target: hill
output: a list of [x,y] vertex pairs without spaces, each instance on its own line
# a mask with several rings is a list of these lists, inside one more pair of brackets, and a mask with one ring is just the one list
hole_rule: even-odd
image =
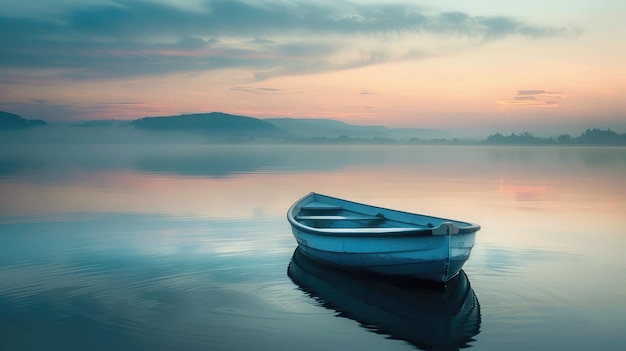
[[89,128],[97,128],[106,127],[104,128],[113,127],[125,127],[129,125],[130,121],[126,121],[110,119],[105,119],[103,120],[97,120],[79,121],[67,124],[70,126]]
[[413,138],[423,138],[428,139],[437,138],[452,137],[451,133],[438,130],[414,128],[389,128],[382,126],[371,125],[367,126],[354,125],[335,120],[327,119],[307,119],[285,118],[269,118],[264,120],[287,132],[294,138],[337,138],[343,136],[353,138],[371,139],[375,138],[382,139],[390,139],[407,140]]
[[32,127],[46,125],[47,123],[41,120],[29,120],[25,119],[18,115],[2,111],[0,111],[0,130],[14,130],[30,128]]
[[270,123],[251,117],[233,115],[217,112],[209,113],[190,114],[175,116],[153,117],[146,117],[131,121],[131,125],[138,129],[164,131],[190,131],[212,133],[232,133],[236,134],[247,133],[275,134],[279,129]]
[[[451,134],[443,131],[415,128],[391,128],[373,125],[368,126],[354,125],[335,120],[325,119],[270,118],[263,119],[217,112],[171,116],[145,117],[131,121],[113,120],[87,120],[55,123],[50,131],[37,137],[54,140],[65,137],[54,137],[62,132],[68,134],[68,138],[73,140],[89,133],[94,134],[93,138],[100,140],[114,140],[127,139],[133,130],[142,132],[141,137],[156,137],[166,143],[168,139],[183,140],[185,134],[192,138],[200,137],[206,140],[236,141],[251,140],[309,141],[314,139],[325,140],[348,140],[352,142],[375,141],[406,141],[413,138],[427,139],[451,137]],[[3,112],[0,121],[0,129],[11,130],[25,129],[37,125],[43,125],[47,122],[34,120],[29,121],[17,115]],[[77,127],[83,130],[79,132]]]
[[[577,137],[564,134],[557,137],[537,137],[528,132],[519,134],[503,135],[499,133],[493,134],[484,140],[460,139],[450,132],[439,130],[415,128],[391,128],[376,125],[362,126],[329,119],[270,118],[261,119],[218,112],[189,114],[175,116],[145,117],[134,120],[87,120],[58,122],[49,124],[42,120],[28,120],[16,114],[0,111],[0,144],[23,143],[83,143],[87,144],[100,143],[169,143],[234,143],[263,142],[331,144],[385,144],[406,143],[410,144],[503,145],[626,145],[626,134],[621,134],[610,130],[588,129]],[[45,126],[45,128],[32,128],[36,126]]]

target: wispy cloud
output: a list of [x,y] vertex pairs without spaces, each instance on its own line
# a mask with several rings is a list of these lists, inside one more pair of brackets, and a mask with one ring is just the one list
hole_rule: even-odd
[[532,95],[536,96],[537,95],[556,94],[559,94],[559,92],[552,92],[544,90],[518,90],[517,95],[519,96]]
[[564,28],[534,25],[512,17],[475,15],[461,12],[429,12],[408,3],[371,4],[346,1],[281,1],[207,0],[194,9],[161,2],[122,0],[106,1],[102,0],[58,9],[44,17],[5,14],[0,16],[0,71],[12,68],[33,69],[54,69],[69,79],[95,79],[205,71],[229,68],[243,68],[249,70],[258,81],[278,75],[296,75],[351,68],[398,60],[415,59],[429,55],[429,50],[411,39],[403,52],[395,52],[383,43],[415,36],[435,36],[453,39],[460,37],[473,39],[473,45],[512,36],[535,38],[555,36],[567,32]]
[[56,120],[71,119],[81,117],[79,113],[72,106],[65,104],[55,104],[39,99],[35,99],[27,102],[0,102],[0,111],[19,111],[19,115],[27,119],[44,119],[48,121]]
[[28,119],[44,119],[47,121],[60,121],[82,119],[88,117],[91,119],[123,119],[130,116],[138,118],[157,113],[150,105],[142,102],[126,101],[122,101],[92,104],[78,102],[72,105],[64,104],[57,104],[41,99],[33,99],[28,102],[0,102],[0,110],[9,111],[18,111],[21,116]]
[[274,88],[260,87],[238,86],[234,87],[232,87],[231,90],[249,93],[256,94],[278,94],[282,92],[281,89]]
[[516,95],[512,98],[498,101],[498,104],[504,107],[558,107],[561,100],[567,97],[564,93],[556,91],[536,90],[528,89],[530,90],[518,90]]

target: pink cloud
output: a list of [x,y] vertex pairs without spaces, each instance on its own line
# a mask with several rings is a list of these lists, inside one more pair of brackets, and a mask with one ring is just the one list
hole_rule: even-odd
[[497,101],[498,104],[502,106],[513,107],[539,107],[554,108],[560,106],[559,101],[567,97],[565,94],[557,91],[553,91],[530,89],[518,90],[516,96],[508,99]]

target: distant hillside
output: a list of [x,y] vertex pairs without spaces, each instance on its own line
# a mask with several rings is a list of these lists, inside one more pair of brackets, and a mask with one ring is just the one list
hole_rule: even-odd
[[0,130],[14,130],[30,128],[36,126],[40,126],[48,124],[44,121],[40,120],[29,120],[25,119],[18,115],[2,111],[0,111]]
[[70,126],[90,128],[115,127],[119,127],[128,126],[130,122],[126,121],[110,119],[104,120],[99,120],[79,121],[69,124]]
[[[554,137],[537,137],[528,132],[505,135],[496,133],[483,140],[458,138],[453,133],[441,130],[414,128],[391,128],[376,125],[362,126],[329,119],[268,118],[262,119],[216,112],[154,117],[146,117],[134,120],[91,120],[57,121],[49,124],[42,120],[28,120],[16,114],[0,111],[0,144],[49,143],[76,143],[83,144],[106,143],[130,144],[147,143],[151,144],[170,143],[238,143],[263,142],[329,144],[397,144],[505,145],[626,145],[626,134],[616,132],[612,130],[588,129],[578,137],[565,134]],[[46,126],[43,128],[32,128],[37,126]]]
[[366,126],[354,125],[330,119],[307,119],[285,118],[269,118],[264,120],[289,133],[292,137],[301,138],[335,138],[345,136],[355,138],[373,138],[392,139],[407,140],[413,138],[423,138],[427,139],[448,137],[452,137],[451,133],[443,131],[437,130],[414,128],[389,128],[382,126]]
[[131,125],[138,129],[158,131],[184,131],[201,132],[206,134],[221,135],[228,134],[226,135],[274,136],[280,133],[278,128],[272,124],[252,117],[239,116],[216,112],[210,113],[192,114],[176,116],[154,117],[146,117],[131,121]]

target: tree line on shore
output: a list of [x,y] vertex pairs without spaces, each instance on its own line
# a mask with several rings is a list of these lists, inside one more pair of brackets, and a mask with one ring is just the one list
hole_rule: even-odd
[[593,129],[588,129],[579,136],[574,138],[568,134],[563,134],[556,137],[538,137],[529,132],[519,133],[513,133],[509,135],[503,135],[499,133],[492,134],[484,141],[486,144],[519,145],[626,145],[626,134],[620,134],[610,129],[603,130],[595,128]]
[[[596,128],[592,129],[588,129],[576,138],[568,134],[563,134],[556,137],[538,137],[529,132],[517,133],[512,133],[509,135],[504,135],[500,133],[491,134],[485,139],[480,140],[461,138],[439,138],[425,139],[413,137],[408,140],[408,144],[428,144],[451,145],[574,145],[587,145],[626,146],[626,134],[620,134],[610,129],[603,130]],[[293,142],[345,144],[356,144],[360,143],[375,144],[397,144],[402,142],[394,138],[360,138],[343,135],[335,138],[322,137],[293,139]]]

